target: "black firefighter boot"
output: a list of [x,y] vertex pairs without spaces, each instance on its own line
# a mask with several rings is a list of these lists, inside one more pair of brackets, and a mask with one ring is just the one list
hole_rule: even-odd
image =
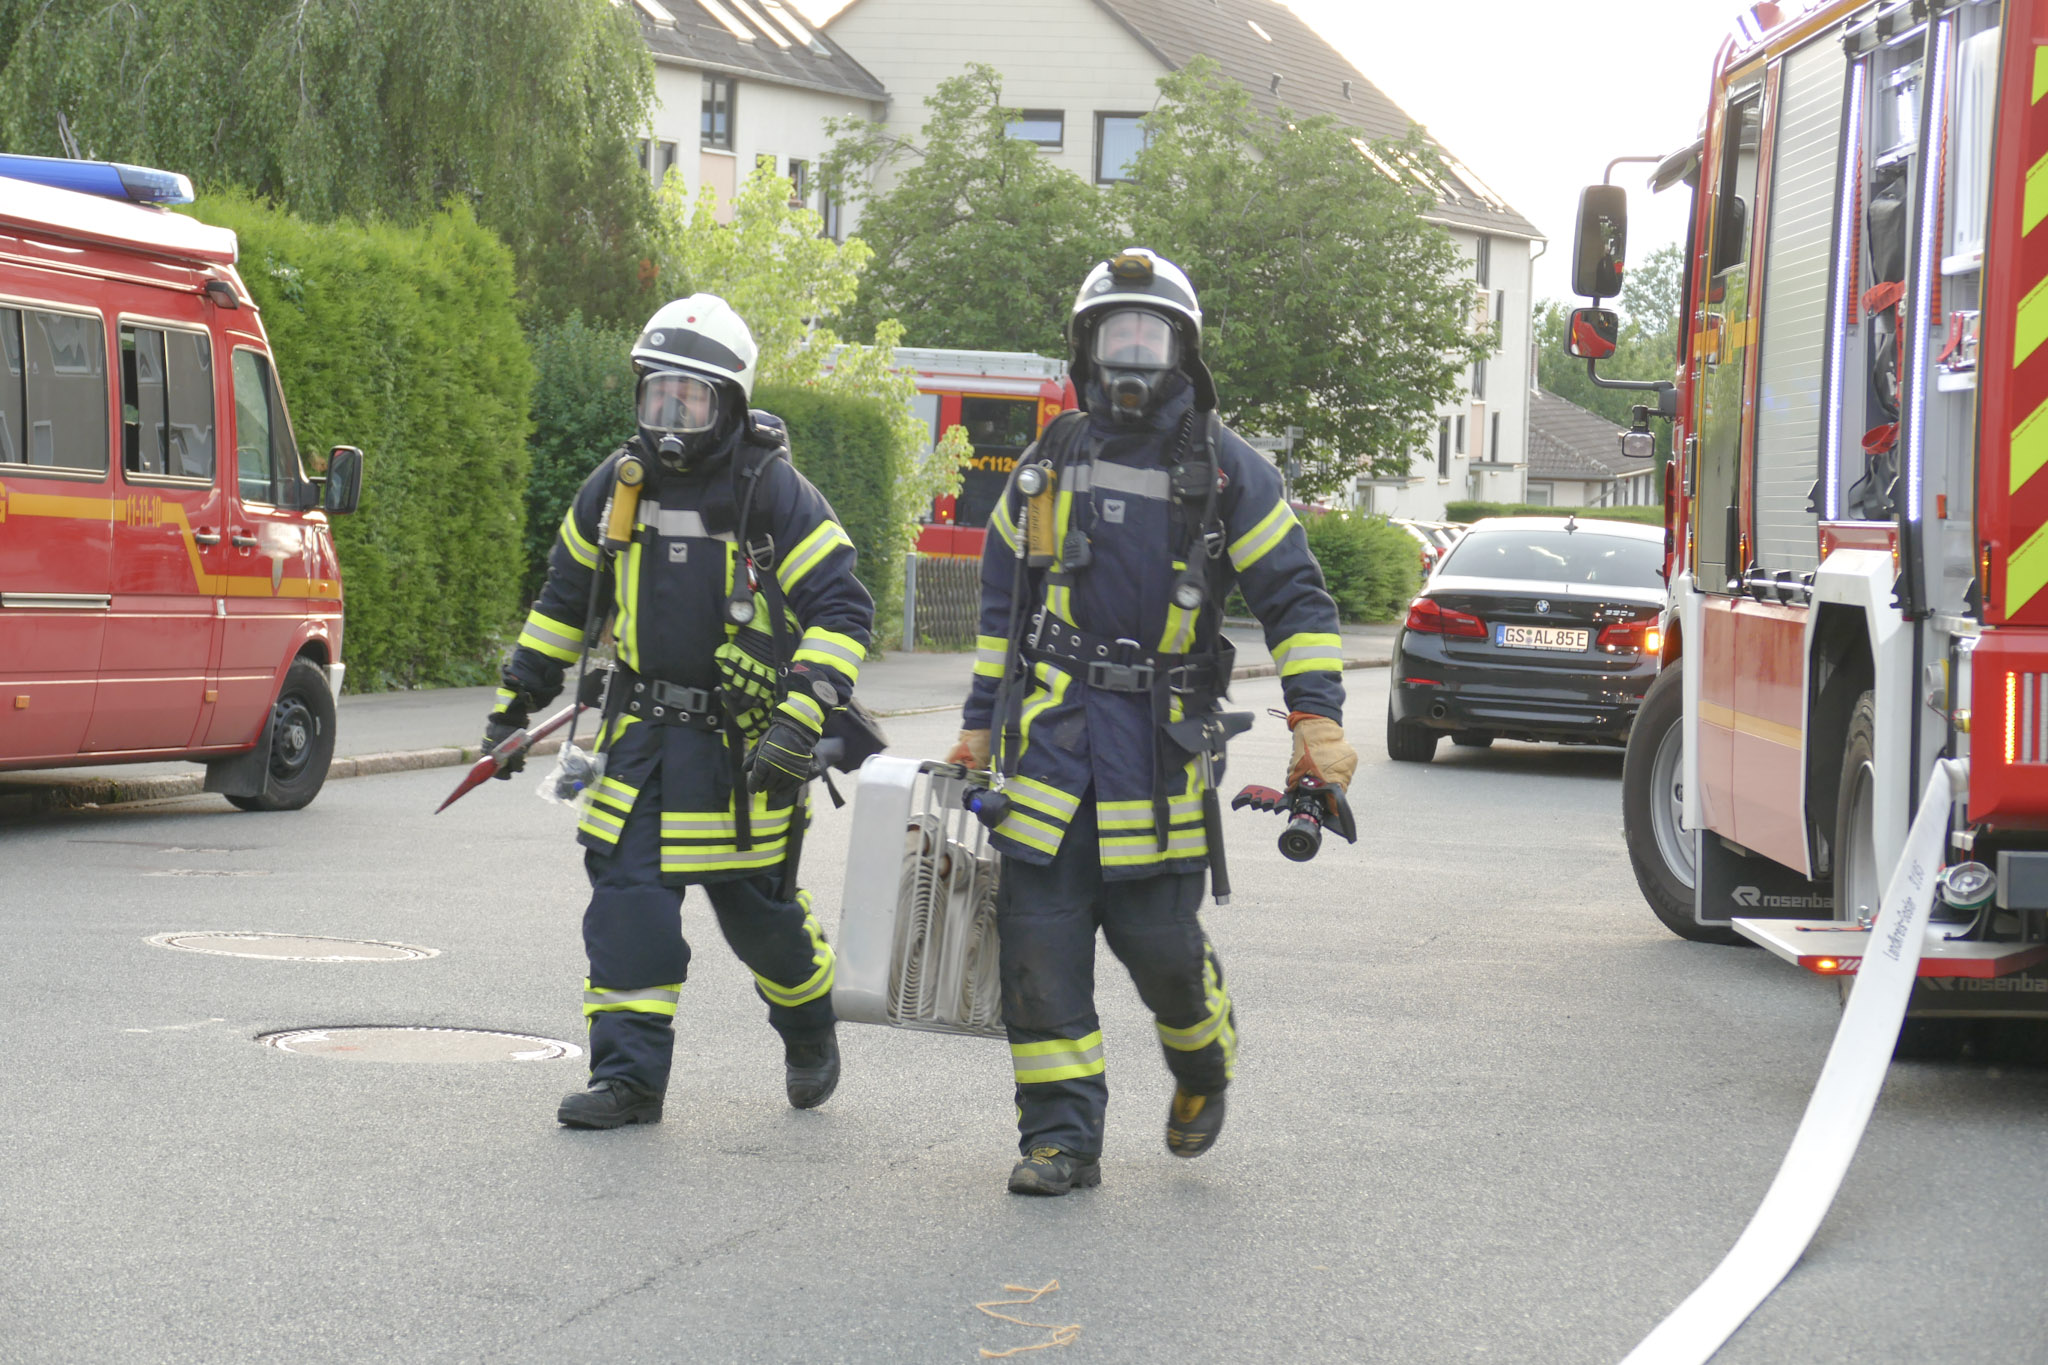
[[841,1061],[835,1028],[818,1037],[806,1041],[785,1040],[785,1081],[787,1098],[792,1107],[802,1110],[814,1108],[826,1101],[835,1091],[840,1077]]
[[1176,1086],[1166,1125],[1166,1141],[1169,1151],[1176,1156],[1190,1159],[1201,1156],[1215,1143],[1223,1126],[1226,1109],[1225,1095],[1221,1092],[1208,1095],[1195,1094]]
[[587,1090],[565,1096],[558,1109],[558,1122],[565,1126],[588,1129],[608,1129],[636,1123],[657,1123],[662,1119],[663,1095],[623,1080],[609,1078],[594,1081]]
[[1041,1196],[1061,1196],[1076,1188],[1098,1187],[1101,1179],[1099,1159],[1082,1157],[1051,1146],[1033,1147],[1029,1155],[1016,1163],[1009,1178],[1008,1189],[1011,1193]]

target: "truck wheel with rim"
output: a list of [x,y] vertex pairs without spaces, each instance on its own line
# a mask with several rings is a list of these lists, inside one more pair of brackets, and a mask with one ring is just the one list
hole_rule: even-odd
[[311,802],[323,787],[330,765],[335,741],[335,703],[326,674],[318,665],[303,657],[293,661],[273,707],[270,722],[270,760],[263,791],[255,796],[228,795],[227,799],[240,809],[252,811],[298,810]]
[[1401,722],[1396,719],[1390,693],[1386,726],[1386,747],[1390,759],[1400,762],[1427,763],[1432,761],[1438,745],[1440,733],[1427,727],[1409,722]]
[[1729,927],[1700,925],[1695,918],[1695,838],[1683,821],[1683,672],[1686,662],[1681,658],[1662,670],[1651,685],[1636,716],[1625,753],[1622,784],[1622,808],[1625,840],[1635,878],[1653,913],[1671,932],[1690,941],[1736,947],[1746,942]]
[[[1875,692],[1864,690],[1852,710],[1844,748],[1835,825],[1832,878],[1835,919],[1849,921],[1876,914],[1885,888],[1876,850],[1874,812]],[[1908,1019],[1904,1020],[1894,1055],[1900,1059],[1941,1060],[1957,1057],[1972,1039],[1974,1021],[1965,1019]],[[1852,976],[1838,978],[1842,1003],[1846,1004],[1854,983]]]

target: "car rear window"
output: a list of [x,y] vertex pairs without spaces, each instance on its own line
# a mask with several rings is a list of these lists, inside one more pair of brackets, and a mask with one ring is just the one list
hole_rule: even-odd
[[1518,580],[1638,588],[1661,588],[1662,541],[1604,534],[1586,529],[1501,529],[1470,532],[1452,549],[1441,571],[1446,574]]

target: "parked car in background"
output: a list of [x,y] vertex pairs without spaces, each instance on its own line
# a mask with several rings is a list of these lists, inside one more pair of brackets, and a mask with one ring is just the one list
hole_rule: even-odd
[[355,509],[362,475],[361,451],[336,447],[323,480],[305,476],[258,312],[235,270],[236,235],[160,207],[192,200],[190,183],[175,173],[101,163],[0,155],[0,771],[173,758],[206,763],[206,788],[247,809],[294,809],[312,801],[328,773],[341,675],[342,585],[328,518]]
[[1390,518],[1391,523],[1405,531],[1417,541],[1419,549],[1419,565],[1425,579],[1430,575],[1448,552],[1462,536],[1466,528],[1458,523],[1432,522],[1409,519]]
[[1396,641],[1387,723],[1387,753],[1396,761],[1429,762],[1446,733],[1459,745],[1483,748],[1497,738],[1624,745],[1641,700],[1658,670],[1659,614],[1665,599],[1662,529],[1618,521],[1519,516],[1478,521],[1448,552],[1411,606]]

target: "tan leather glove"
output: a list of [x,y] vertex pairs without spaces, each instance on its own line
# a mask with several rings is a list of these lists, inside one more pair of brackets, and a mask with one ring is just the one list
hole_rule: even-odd
[[1357,754],[1337,722],[1315,713],[1295,712],[1288,717],[1294,744],[1286,783],[1291,787],[1305,774],[1347,790],[1357,765]]
[[978,770],[988,767],[991,731],[986,729],[961,730],[955,745],[946,758],[946,762]]

